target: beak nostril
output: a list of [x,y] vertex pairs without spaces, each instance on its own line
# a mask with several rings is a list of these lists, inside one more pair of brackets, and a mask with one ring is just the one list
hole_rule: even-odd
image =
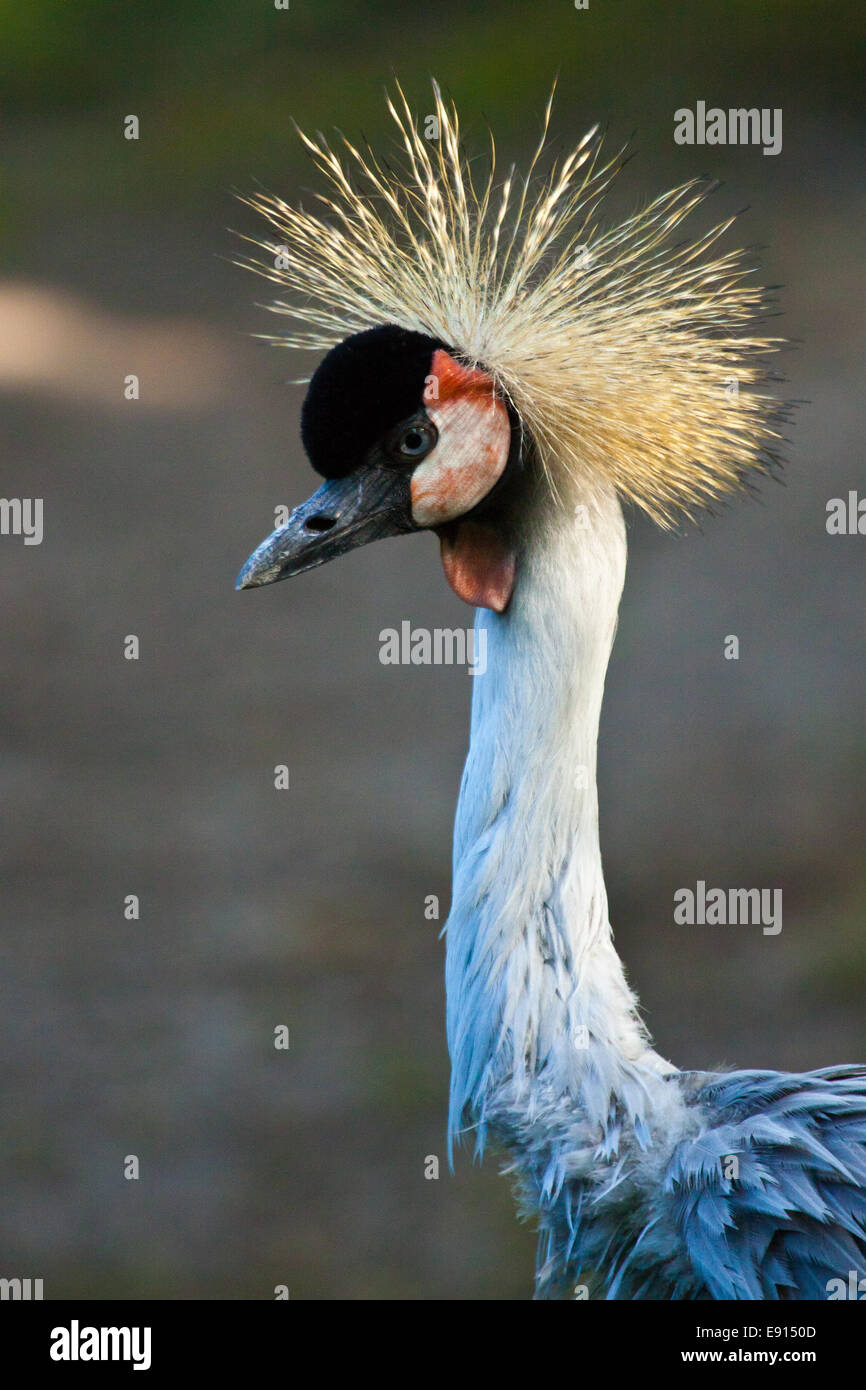
[[333,528],[336,523],[336,518],[322,515],[315,515],[310,517],[305,521],[304,526],[305,530],[320,533],[326,532]]

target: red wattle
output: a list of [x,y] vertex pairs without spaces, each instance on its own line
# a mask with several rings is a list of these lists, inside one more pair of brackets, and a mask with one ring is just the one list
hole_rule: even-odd
[[439,530],[442,563],[447,581],[457,596],[470,605],[487,608],[499,613],[503,612],[510,601],[516,577],[516,560],[514,554],[503,542],[493,529],[476,522],[459,521]]

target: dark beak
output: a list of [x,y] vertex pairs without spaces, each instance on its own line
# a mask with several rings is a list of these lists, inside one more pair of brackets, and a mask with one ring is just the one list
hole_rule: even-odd
[[327,480],[309,499],[294,510],[286,523],[259,545],[240,572],[236,584],[238,590],[270,584],[306,571],[353,549],[378,539],[416,530],[411,514],[410,475],[395,468],[374,464],[366,465],[343,478]]

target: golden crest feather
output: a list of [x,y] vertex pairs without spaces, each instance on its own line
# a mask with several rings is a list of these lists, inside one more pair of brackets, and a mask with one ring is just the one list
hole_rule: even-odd
[[671,244],[672,234],[708,193],[706,184],[695,180],[664,194],[621,224],[605,231],[596,222],[599,201],[621,162],[619,157],[603,162],[597,127],[542,176],[539,171],[549,129],[553,92],[547,105],[541,136],[525,176],[498,178],[492,137],[487,174],[478,187],[460,142],[457,110],[433,83],[438,139],[426,139],[399,85],[387,104],[398,130],[407,168],[398,174],[343,137],[340,155],[323,138],[299,134],[329,186],[313,213],[266,194],[242,199],[268,219],[279,240],[248,239],[273,259],[242,262],[292,294],[268,306],[306,328],[267,337],[278,345],[323,352],[349,335],[386,322],[442,338],[469,364],[484,366],[517,410],[555,487],[563,477],[604,477],[663,526],[732,491],[770,459],[779,440],[780,402],[753,389],[767,377],[762,358],[783,340],[756,336],[752,326],[766,307],[763,289],[745,281],[750,272],[742,251],[708,254],[733,218],[690,243]]

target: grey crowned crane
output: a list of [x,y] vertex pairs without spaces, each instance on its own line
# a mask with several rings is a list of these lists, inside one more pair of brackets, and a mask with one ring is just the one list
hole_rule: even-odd
[[637,505],[664,527],[748,483],[772,462],[780,418],[777,402],[760,392],[763,357],[778,341],[754,336],[763,293],[749,283],[741,254],[713,249],[726,224],[690,244],[671,237],[707,190],[691,183],[663,195],[622,225],[599,230],[593,213],[618,161],[603,161],[595,131],[538,179],[550,112],[526,178],[495,176],[495,152],[479,185],[461,149],[456,111],[434,89],[439,139],[425,140],[401,92],[389,103],[404,154],[400,174],[346,141],[343,151],[302,136],[329,187],[315,214],[264,195],[251,200],[277,234],[250,263],[284,289],[274,308],[302,326],[272,341],[326,354],[310,380],[300,423],[305,450],[324,483],[250,557],[237,582],[244,590],[285,579],[381,537],[421,530],[437,532],[446,579],[486,631],[488,666],[473,684],[471,739],[456,812],[452,904],[446,927],[447,1034],[452,1065],[449,1135],[503,1145],[523,1209],[539,1223],[536,1296],[623,1299],[826,1299],[866,1273],[866,1068],[845,1065],[808,1073],[679,1071],[654,1051],[612,940],[599,845],[595,767],[599,713],[627,560],[622,500]]

